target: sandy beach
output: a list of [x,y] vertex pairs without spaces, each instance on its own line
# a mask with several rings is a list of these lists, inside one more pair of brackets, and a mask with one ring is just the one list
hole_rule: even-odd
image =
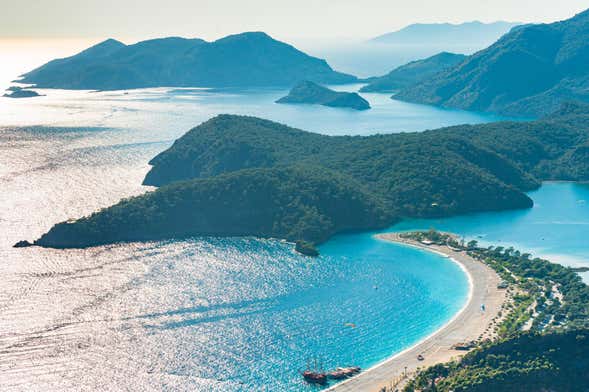
[[[329,391],[345,392],[350,391],[360,391],[373,392],[380,391],[385,387],[400,388],[406,380],[404,374],[412,374],[419,368],[423,368],[456,358],[467,353],[451,348],[456,344],[475,340],[482,336],[488,336],[488,327],[498,315],[502,305],[507,300],[507,291],[496,288],[501,280],[493,270],[484,264],[475,260],[463,252],[454,251],[446,246],[430,245],[425,245],[418,242],[402,238],[397,233],[378,234],[378,238],[438,253],[450,258],[461,266],[468,276],[470,283],[470,293],[466,304],[456,316],[440,329],[417,344],[372,367],[355,377],[331,387]],[[417,359],[418,355],[424,357],[421,361]],[[484,303],[485,311],[480,307]]]

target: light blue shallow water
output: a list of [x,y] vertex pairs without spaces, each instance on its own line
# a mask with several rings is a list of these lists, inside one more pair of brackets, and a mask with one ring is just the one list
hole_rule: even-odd
[[[158,311],[133,312],[132,319],[139,320],[171,359],[158,369],[168,374],[187,375],[222,383],[222,390],[313,390],[301,380],[299,371],[315,360],[327,369],[351,364],[367,368],[427,336],[448,321],[465,303],[469,291],[465,274],[456,264],[441,256],[377,240],[367,233],[338,236],[321,247],[322,256],[316,259],[304,257],[293,252],[292,245],[272,240],[238,239],[209,239],[166,243],[142,251],[142,259],[154,264],[149,274],[135,282],[147,307]],[[146,287],[166,287],[164,299],[150,291]],[[182,298],[192,306],[178,306]]]
[[[553,261],[572,266],[589,266],[589,184],[551,182],[528,194],[534,201],[534,207],[530,209],[490,213],[484,213],[433,220],[407,220],[391,228],[397,231],[434,228],[459,234],[469,239],[474,239],[487,246],[492,245],[516,248]],[[589,274],[583,273],[584,280],[589,282]]]
[[[132,244],[94,249],[81,252],[38,249],[18,250],[11,247],[18,239],[34,239],[56,222],[83,215],[128,196],[146,191],[139,186],[147,169],[146,162],[190,128],[220,112],[257,115],[326,134],[364,134],[423,129],[464,122],[492,121],[490,116],[442,110],[392,101],[385,95],[367,95],[374,109],[364,113],[320,107],[277,105],[272,102],[286,91],[263,91],[258,93],[144,90],[131,92],[88,93],[74,92],[40,98],[26,103],[10,101],[0,109],[0,124],[39,123],[112,127],[105,129],[46,131],[7,130],[0,132],[4,148],[0,163],[4,207],[0,213],[0,258],[12,262],[0,264],[6,296],[13,303],[13,293],[23,286],[20,265],[37,273],[83,268],[114,269],[112,277],[107,274],[47,282],[38,294],[43,301],[36,312],[21,311],[0,320],[15,336],[28,328],[51,330],[82,308],[79,336],[109,335],[104,329],[115,331],[113,340],[92,354],[104,359],[73,378],[77,385],[92,390],[113,382],[141,390],[139,373],[152,375],[144,385],[157,385],[157,389],[232,390],[308,390],[297,373],[310,358],[317,357],[326,368],[350,364],[366,368],[415,343],[448,321],[463,306],[468,290],[466,277],[458,266],[440,256],[376,240],[368,233],[340,235],[321,246],[322,257],[312,260],[294,253],[290,244],[249,239],[207,239],[149,244]],[[493,243],[511,242],[520,249],[580,262],[588,253],[587,232],[589,191],[586,186],[570,184],[547,184],[531,195],[537,204],[530,210],[477,215],[430,221],[407,221],[393,227],[392,231],[435,227]],[[142,267],[132,269],[133,282],[110,288],[110,281],[117,281],[128,263]],[[124,315],[122,325],[116,318],[111,324],[91,323],[87,319],[110,319],[114,313]],[[91,300],[98,294],[109,293],[103,304]],[[23,297],[23,308],[29,306],[31,299]],[[117,360],[120,356],[134,359],[128,362]],[[71,296],[71,291],[85,295]]]

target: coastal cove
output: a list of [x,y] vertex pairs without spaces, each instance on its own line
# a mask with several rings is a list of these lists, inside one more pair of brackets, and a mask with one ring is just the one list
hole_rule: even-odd
[[[534,206],[530,209],[488,213],[471,214],[441,219],[424,219],[406,220],[392,227],[391,231],[409,231],[434,229],[454,233],[468,240],[475,240],[484,246],[496,246],[511,247],[570,267],[589,267],[589,244],[586,239],[587,228],[589,224],[589,184],[566,182],[546,182],[537,190],[527,193],[534,201]],[[585,282],[589,282],[589,272],[579,272]]]
[[[197,239],[102,246],[83,250],[17,249],[10,247],[19,239],[39,236],[56,222],[84,215],[150,189],[140,185],[147,171],[146,162],[169,145],[171,140],[229,101],[236,107],[252,98],[252,107],[265,111],[279,92],[250,98],[224,93],[181,92],[182,97],[159,91],[137,91],[128,93],[96,93],[90,102],[75,102],[77,94],[41,98],[33,104],[42,113],[60,114],[58,125],[89,124],[98,128],[5,128],[0,135],[5,145],[0,174],[6,197],[0,221],[4,233],[0,240],[1,272],[6,282],[0,290],[0,305],[5,311],[0,318],[2,360],[11,366],[0,378],[1,389],[16,390],[37,384],[55,390],[65,386],[96,388],[109,379],[123,386],[153,390],[163,387],[237,391],[260,385],[272,385],[271,390],[314,390],[302,383],[298,371],[305,367],[308,359],[317,358],[327,368],[353,364],[368,368],[420,341],[448,322],[462,308],[468,293],[468,281],[460,267],[441,256],[376,240],[371,232],[337,235],[319,247],[323,256],[314,260],[293,253],[292,245],[273,240],[237,239]],[[389,130],[398,129],[393,118],[376,118],[374,123],[331,108],[291,108],[276,115],[310,122],[309,128],[337,129],[346,122],[349,133],[363,134],[386,123]],[[530,193],[535,202],[534,209],[485,214],[481,225],[505,215],[497,230],[507,235],[516,217],[550,204],[557,217],[567,187],[578,184],[556,183]],[[406,221],[385,231],[435,227],[472,237],[495,238],[481,231],[441,226],[446,220]],[[435,114],[418,125],[420,105],[408,115],[416,129],[434,128]],[[561,248],[556,241],[553,253],[565,255],[574,247]],[[190,115],[167,111],[177,104]],[[11,123],[31,121],[22,112]],[[522,231],[531,230],[536,223],[524,220]],[[580,253],[585,243],[582,237],[576,237]],[[36,370],[23,376],[24,365]],[[571,209],[568,217],[579,216],[579,210]],[[555,191],[539,199],[547,187]],[[319,123],[322,115],[335,122]],[[525,242],[518,242],[522,251],[528,250]],[[20,104],[10,102],[8,112]],[[35,356],[27,356],[27,350],[36,350]]]

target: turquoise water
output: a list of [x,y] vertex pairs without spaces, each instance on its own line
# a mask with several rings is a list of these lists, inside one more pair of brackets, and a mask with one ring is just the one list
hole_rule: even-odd
[[[437,220],[413,220],[405,221],[393,227],[392,230],[409,230],[434,228],[459,234],[469,239],[474,239],[487,246],[492,245],[516,248],[553,261],[572,266],[589,266],[589,184],[565,183],[552,182],[543,184],[538,190],[528,193],[534,201],[534,207],[530,209],[492,213],[482,213]],[[583,273],[584,280],[589,282],[589,273]]]
[[[0,314],[0,328],[15,339],[2,348],[16,365],[13,373],[0,374],[0,388],[15,379],[21,382],[20,390],[62,387],[67,381],[76,389],[95,390],[116,385],[118,389],[226,391],[249,390],[310,390],[297,373],[314,357],[326,368],[351,364],[366,368],[415,343],[447,322],[464,304],[468,290],[467,279],[459,266],[437,255],[376,240],[368,233],[339,235],[321,246],[322,256],[314,260],[293,253],[292,246],[278,241],[246,239],[196,239],[189,241],[121,245],[78,251],[59,251],[36,248],[23,250],[10,247],[18,240],[36,238],[56,222],[81,216],[148,189],[140,185],[148,168],[146,162],[190,128],[220,112],[257,115],[326,134],[364,134],[418,130],[459,123],[492,121],[494,117],[396,102],[381,94],[366,95],[375,109],[364,113],[311,106],[276,105],[272,102],[286,91],[271,90],[254,92],[153,89],[129,92],[49,92],[49,96],[29,101],[4,101],[0,109],[0,124],[41,124],[89,127],[82,129],[0,129],[3,152],[0,156],[0,178],[4,208],[0,212],[0,259],[10,261],[0,264],[0,307],[11,310]],[[587,252],[587,187],[571,184],[547,184],[531,195],[537,203],[532,210],[475,215],[435,221],[407,221],[392,228],[398,230],[435,227],[493,243],[513,242],[518,248],[581,263]],[[27,347],[35,342],[34,372],[13,347]],[[47,370],[56,362],[68,364],[68,371]],[[43,330],[58,334],[60,339],[42,340]],[[85,351],[67,349],[95,340]],[[37,373],[50,379],[43,385]],[[68,326],[75,326],[75,331],[61,332]]]
[[[299,372],[311,359],[327,369],[352,364],[367,368],[429,335],[450,319],[464,305],[468,292],[467,278],[461,268],[442,256],[377,240],[369,233],[338,236],[321,247],[322,256],[315,260],[293,253],[292,246],[279,241],[247,239],[207,239],[157,245],[141,252],[143,260],[156,260],[149,274],[137,281],[135,290],[141,294],[146,306],[158,310],[136,313],[131,319],[140,320],[149,335],[154,335],[153,343],[170,357],[159,370],[168,374],[183,375],[209,380],[208,387],[215,385],[223,390],[263,390],[274,391],[315,389],[302,382]],[[165,287],[165,292],[147,290],[154,287]],[[190,306],[177,306],[183,300],[189,299]]]

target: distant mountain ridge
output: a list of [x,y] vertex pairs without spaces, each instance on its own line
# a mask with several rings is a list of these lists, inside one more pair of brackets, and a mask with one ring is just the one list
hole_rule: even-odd
[[572,99],[589,102],[589,9],[567,20],[555,23],[523,26],[513,30],[488,48],[468,57],[464,62],[415,86],[403,90],[394,98],[407,101],[470,110],[496,112],[509,115],[526,116],[538,116],[554,110],[564,101]]
[[201,39],[190,39],[175,37],[148,40],[131,45],[126,45],[112,38],[68,58],[54,60],[24,75],[20,82],[34,84],[40,88],[87,89],[109,90],[154,87],[244,87],[267,86],[291,86],[301,80],[309,80],[319,83],[349,83],[358,80],[354,76],[334,71],[325,60],[310,56],[287,44],[276,40],[262,32],[249,32],[228,36],[210,43]]
[[444,47],[456,45],[478,45],[482,48],[491,44],[520,23],[500,21],[492,23],[484,23],[477,21],[458,24],[444,23],[436,23],[426,24],[424,23],[412,24],[400,30],[382,35],[372,39],[371,42],[387,44],[408,45],[444,45]]
[[413,85],[444,70],[456,65],[466,59],[466,55],[443,52],[421,60],[416,60],[396,68],[384,76],[371,78],[369,80],[369,84],[363,87],[360,92],[390,92]]

